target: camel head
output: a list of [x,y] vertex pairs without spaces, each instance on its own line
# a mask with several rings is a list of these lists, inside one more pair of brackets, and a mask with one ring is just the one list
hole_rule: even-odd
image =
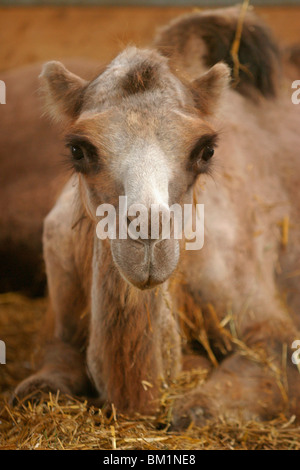
[[[167,60],[154,50],[142,50],[131,47],[126,49],[92,81],[86,81],[70,72],[59,61],[45,64],[41,76],[48,112],[63,124],[70,165],[78,175],[81,200],[89,217],[97,223],[98,206],[105,209],[114,208],[116,225],[115,236],[109,239],[113,259],[123,278],[140,289],[150,288],[165,281],[175,269],[179,259],[181,242],[174,235],[172,228],[173,215],[169,208],[174,204],[181,206],[192,202],[193,187],[199,175],[208,172],[211,167],[218,134],[210,122],[210,118],[218,108],[219,100],[228,84],[230,73],[228,67],[222,63],[218,63],[195,80],[180,77],[177,71],[171,68]],[[153,207],[159,208],[161,214],[170,215],[170,237],[164,237],[161,229],[162,215],[157,216],[159,230],[152,237],[151,230],[153,223]],[[125,236],[120,236],[120,196],[126,199]],[[143,212],[143,223],[136,222]]]

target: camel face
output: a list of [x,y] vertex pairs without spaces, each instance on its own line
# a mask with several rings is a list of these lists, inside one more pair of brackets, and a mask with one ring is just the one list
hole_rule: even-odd
[[[174,213],[169,209],[174,203],[183,209],[185,203],[192,203],[191,189],[198,175],[209,171],[218,134],[206,120],[206,114],[211,110],[201,106],[201,101],[209,85],[212,108],[225,85],[228,77],[227,67],[220,63],[204,75],[196,84],[182,82],[170,69],[165,59],[152,51],[129,48],[122,53],[94,80],[89,83],[70,73],[60,63],[49,63],[45,68],[42,75],[50,112],[66,123],[65,141],[70,165],[80,176],[80,186],[87,213],[96,221],[97,207],[109,204],[113,208],[114,224],[113,235],[109,237],[113,259],[121,274],[128,282],[141,289],[150,288],[162,283],[168,278],[177,266],[180,250],[179,237],[174,237]],[[162,229],[163,212],[168,219],[170,229],[166,237]],[[121,214],[120,197],[125,197],[128,211]],[[196,94],[199,98],[200,106],[195,99]],[[183,224],[183,220],[175,222]]]

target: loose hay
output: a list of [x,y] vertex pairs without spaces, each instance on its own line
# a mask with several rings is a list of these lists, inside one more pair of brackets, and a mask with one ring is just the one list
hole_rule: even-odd
[[300,450],[300,427],[294,425],[292,417],[289,421],[283,417],[267,423],[250,422],[244,423],[237,421],[229,423],[220,419],[220,423],[209,424],[201,429],[194,426],[183,432],[173,432],[170,425],[173,398],[182,395],[206,380],[206,370],[184,371],[170,389],[164,391],[161,400],[161,411],[158,416],[152,417],[138,416],[131,418],[119,414],[113,406],[110,413],[72,397],[48,394],[44,394],[38,404],[20,404],[14,408],[9,405],[9,396],[15,385],[23,378],[28,375],[34,367],[33,352],[36,346],[39,331],[43,321],[46,304],[45,299],[31,300],[16,294],[0,294],[0,338],[6,342],[7,350],[7,365],[0,365],[0,449],[123,449],[155,450],[238,449],[291,449]]

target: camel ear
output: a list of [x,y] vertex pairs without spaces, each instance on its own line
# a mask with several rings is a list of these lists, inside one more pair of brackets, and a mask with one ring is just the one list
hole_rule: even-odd
[[44,96],[46,109],[49,114],[56,120],[60,121],[73,119],[77,117],[79,114],[83,101],[84,92],[87,86],[88,82],[67,70],[62,63],[56,61],[52,61],[45,64],[40,75],[42,92]]
[[224,63],[221,62],[216,64],[200,77],[192,82],[192,90],[196,107],[204,114],[213,114],[218,106],[224,90],[228,88],[230,81],[230,68]]

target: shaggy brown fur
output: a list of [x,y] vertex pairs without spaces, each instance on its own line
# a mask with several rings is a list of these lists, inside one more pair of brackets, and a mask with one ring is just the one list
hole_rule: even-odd
[[[159,51],[177,63],[185,65],[187,61],[190,67],[197,68],[202,65],[210,67],[222,60],[233,69],[233,62],[231,54],[231,49],[236,33],[238,20],[240,13],[239,8],[231,8],[195,13],[175,20],[161,31],[154,44]],[[245,20],[239,46],[239,59],[241,66],[239,83],[237,85],[237,91],[249,95],[254,88],[267,97],[274,97],[277,91],[280,68],[279,49],[268,28],[255,15],[248,13]],[[192,54],[194,59],[190,60]]]
[[144,63],[139,65],[136,69],[132,69],[125,77],[123,82],[121,86],[125,93],[133,94],[150,90],[158,85],[159,76],[158,72],[154,66],[150,63],[146,61]]
[[[232,40],[238,12],[235,8],[212,13],[193,14],[172,24],[163,33],[164,47],[172,42],[172,67],[157,51],[129,48],[121,54],[92,82],[83,81],[55,61],[43,68],[42,79],[50,114],[64,121],[70,147],[81,145],[82,157],[78,158],[71,153],[70,161],[76,172],[44,222],[44,249],[51,306],[49,311],[55,343],[51,342],[42,369],[19,385],[15,394],[22,397],[40,388],[78,394],[93,392],[122,411],[149,413],[157,409],[160,386],[167,386],[181,367],[181,334],[185,335],[186,351],[195,350],[209,358],[215,368],[206,384],[175,403],[173,422],[181,427],[193,419],[198,425],[218,416],[263,419],[285,412],[299,415],[300,379],[296,366],[291,362],[291,344],[298,334],[296,324],[288,313],[288,308],[293,309],[296,318],[299,311],[299,291],[289,292],[289,305],[277,294],[276,271],[292,277],[299,267],[299,185],[297,181],[299,137],[298,127],[299,117],[288,96],[276,85],[279,62],[276,47],[266,31],[251,14],[246,20],[241,48],[241,58],[252,74],[241,75],[240,89],[261,97],[257,102],[226,88],[230,71],[222,62],[207,71],[207,67],[220,59],[228,60],[228,47]],[[171,239],[144,243],[125,240],[101,241],[96,237],[96,207],[103,202],[117,206],[118,196],[125,193],[134,201],[149,205],[159,193],[161,200],[183,205],[196,199],[206,205],[206,242],[201,251],[184,251],[183,244]],[[207,172],[209,163],[203,159],[203,151],[212,145],[221,123],[224,131],[220,133],[215,181],[198,179],[198,174]],[[289,245],[280,246],[280,226],[287,217],[294,223]],[[214,36],[221,30],[221,52],[215,51]],[[200,43],[209,49],[196,54]]]

